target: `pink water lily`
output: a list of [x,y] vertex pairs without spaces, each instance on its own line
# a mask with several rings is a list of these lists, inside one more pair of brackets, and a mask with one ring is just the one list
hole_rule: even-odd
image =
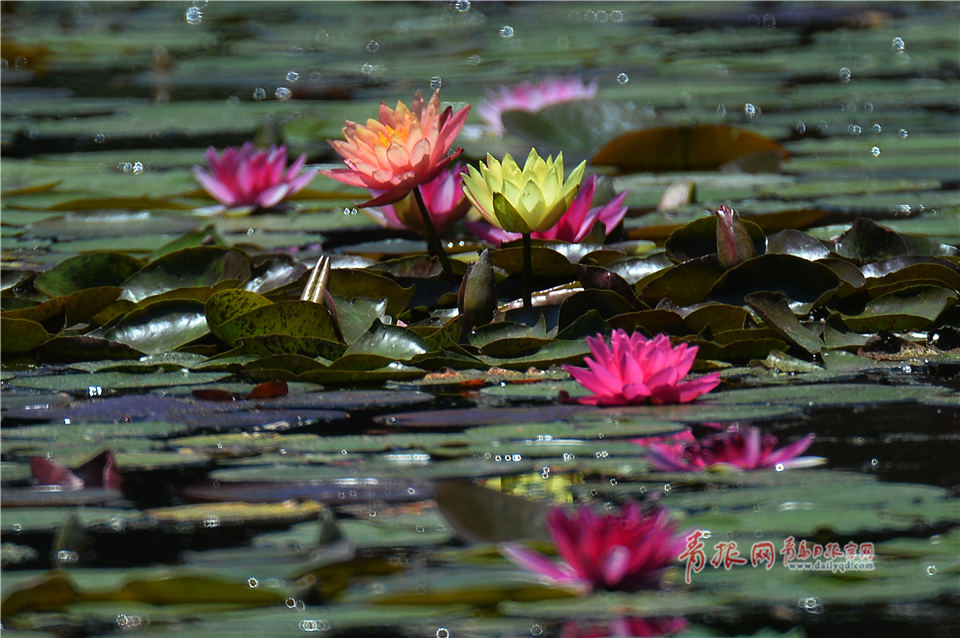
[[681,382],[691,368],[698,348],[684,344],[673,347],[666,335],[660,334],[650,340],[637,332],[628,336],[624,330],[613,330],[609,347],[601,335],[586,338],[594,358],[584,357],[589,369],[566,365],[562,367],[594,395],[576,398],[579,403],[602,406],[639,404],[647,402],[657,404],[689,402],[715,388],[720,382],[720,373],[713,373],[685,382]]
[[724,467],[746,470],[759,469],[775,469],[780,470],[817,465],[823,462],[822,457],[799,457],[813,442],[815,434],[811,433],[796,441],[776,450],[778,440],[775,435],[761,432],[759,428],[746,425],[731,425],[726,431],[706,436],[699,440],[670,444],[652,443],[647,446],[651,462],[661,470],[674,472],[691,471],[695,472]]
[[552,508],[547,517],[547,526],[562,562],[558,563],[539,553],[517,543],[507,543],[501,547],[502,553],[516,564],[544,576],[553,583],[583,588],[586,592],[598,589],[634,591],[658,586],[664,569],[675,561],[684,547],[683,538],[677,534],[666,510],[661,509],[647,514],[636,503],[628,502],[617,512],[598,514],[588,505],[583,505],[571,513],[560,507]]
[[[446,168],[431,180],[420,185],[420,191],[429,214],[438,233],[442,233],[465,216],[472,206],[463,194],[461,178],[466,169],[462,167]],[[411,194],[391,204],[376,208],[363,209],[380,224],[390,228],[412,230],[421,234],[425,234],[424,222],[415,197]],[[379,191],[373,191],[376,196]]]
[[197,166],[192,171],[204,190],[227,207],[253,206],[261,208],[272,208],[290,195],[304,188],[316,175],[316,169],[301,173],[306,161],[306,155],[301,155],[288,169],[286,165],[287,151],[285,146],[273,147],[265,151],[258,151],[252,142],[246,142],[241,148],[227,147],[219,157],[214,146],[208,149],[206,155],[209,166],[209,171]]
[[679,633],[688,627],[689,623],[681,617],[654,617],[650,618],[634,617],[620,617],[602,621],[579,620],[567,621],[559,634],[559,638],[651,638]]
[[[606,235],[612,232],[625,216],[628,208],[622,204],[628,192],[623,191],[606,204],[591,208],[598,178],[592,174],[586,178],[567,210],[553,227],[545,231],[537,231],[530,234],[533,239],[560,240],[572,243],[579,242],[591,232],[597,222],[603,222]],[[466,222],[467,227],[479,237],[493,244],[498,244],[521,239],[521,234],[507,231],[483,222]]]
[[501,115],[504,111],[517,110],[536,112],[550,105],[569,101],[593,99],[596,95],[598,86],[596,80],[586,85],[580,78],[551,78],[535,83],[524,83],[511,87],[501,87],[496,91],[489,91],[484,102],[477,107],[477,112],[485,122],[488,129],[501,135],[504,131]]

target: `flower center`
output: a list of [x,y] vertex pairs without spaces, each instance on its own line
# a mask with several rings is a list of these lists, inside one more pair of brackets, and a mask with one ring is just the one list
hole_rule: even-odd
[[379,131],[377,137],[377,143],[384,147],[389,147],[394,140],[398,140],[405,143],[409,135],[409,127],[402,127],[395,129],[387,125],[383,125],[384,131]]

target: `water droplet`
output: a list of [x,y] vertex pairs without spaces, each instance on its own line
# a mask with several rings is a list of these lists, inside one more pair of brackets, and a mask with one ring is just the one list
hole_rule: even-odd
[[909,134],[907,130],[901,128],[898,132],[898,136],[903,139],[903,138],[907,138]]
[[479,65],[481,61],[481,57],[478,55],[472,55],[467,58],[467,63],[472,66],[474,66]]
[[872,102],[866,102],[863,107],[865,112],[873,112],[874,110],[874,106]]
[[786,469],[783,463],[777,463],[775,466],[775,471],[778,472],[782,472]]
[[286,78],[288,82],[297,82],[300,76],[298,72],[296,71],[291,70],[286,74]]
[[533,624],[530,628],[531,635],[535,636],[539,636],[543,634],[543,627],[538,624]]
[[514,28],[509,25],[504,25],[499,29],[499,33],[500,37],[506,39],[514,37]]
[[874,123],[872,128],[875,133],[881,133],[882,131],[882,126],[878,123]]
[[377,52],[380,47],[380,43],[375,40],[370,40],[366,45],[366,51],[371,54]]
[[856,135],[860,135],[862,131],[861,127],[859,125],[853,124],[848,125],[848,130],[851,134]]
[[450,638],[450,632],[446,627],[441,627],[436,630],[436,638]]
[[717,113],[720,118],[725,118],[726,114],[726,109],[725,105],[721,104],[717,104]]
[[898,213],[904,215],[909,215],[912,211],[912,206],[909,204],[902,204],[898,206]]
[[460,13],[464,13],[470,10],[471,6],[470,0],[455,0],[449,4],[453,9]]
[[744,112],[746,116],[750,119],[754,119],[758,114],[759,110],[754,104],[750,103],[746,103],[744,106]]
[[881,149],[877,146],[873,146],[870,151],[871,153],[874,157],[878,157],[881,153]]
[[905,50],[905,45],[904,40],[898,36],[893,38],[891,42],[891,46],[896,52],[901,53]]
[[614,478],[609,479],[609,482],[611,486],[616,486],[618,483],[618,479],[614,477]]
[[57,552],[56,558],[59,563],[75,563],[80,559],[76,551],[70,550],[61,550]]
[[283,101],[287,101],[292,97],[292,93],[290,89],[286,87],[278,87],[275,91],[275,95],[276,99]]
[[93,397],[102,396],[103,393],[102,386],[96,386],[92,385],[88,387],[88,396]]
[[628,74],[622,72],[617,75],[616,80],[619,85],[624,85],[629,82],[629,78]]
[[362,74],[369,75],[373,72],[373,65],[369,63],[364,63],[360,69]]
[[614,10],[610,12],[610,18],[612,22],[616,22],[618,23],[623,21],[624,16],[622,11],[618,10]]
[[105,136],[103,132],[99,132],[95,135],[94,140],[94,142],[98,144],[102,144],[105,140]]
[[774,15],[770,14],[763,14],[763,27],[774,28],[776,27],[776,19]]
[[251,588],[256,588],[259,586],[259,582],[257,578],[253,577],[249,577],[251,578],[248,578],[248,586]]
[[850,81],[852,76],[851,70],[847,67],[842,67],[838,73],[840,81],[845,83]]
[[600,23],[607,23],[609,20],[609,15],[605,10],[601,10],[596,12],[596,21]]
[[798,606],[808,613],[816,615],[822,614],[824,610],[822,603],[818,597],[809,597],[798,600]]
[[668,493],[672,490],[672,486],[670,483],[666,483],[663,487],[663,492]]
[[804,135],[806,131],[806,127],[805,122],[801,120],[796,124],[795,128],[797,132],[801,135]]
[[188,24],[192,25],[196,25],[201,23],[203,19],[203,13],[199,6],[193,5],[188,8],[185,13],[185,19]]
[[879,464],[879,460],[876,458],[872,458],[870,461],[870,465],[872,469],[874,469],[878,468]]
[[929,564],[926,568],[926,573],[931,576],[935,575],[937,572],[937,568],[935,564]]
[[433,76],[430,80],[430,85],[431,89],[436,90],[440,89],[442,85],[442,78],[439,76]]
[[144,168],[142,162],[137,161],[132,164],[132,173],[138,175],[143,173]]
[[70,418],[64,418],[63,420],[63,424],[66,425],[70,425],[72,422]]
[[329,34],[325,29],[321,29],[316,32],[315,39],[319,44],[326,44],[329,40]]
[[265,99],[266,95],[265,89],[259,87],[254,89],[253,94],[253,98],[258,101]]

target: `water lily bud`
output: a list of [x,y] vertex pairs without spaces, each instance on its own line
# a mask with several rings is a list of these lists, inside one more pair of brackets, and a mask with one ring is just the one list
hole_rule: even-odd
[[458,308],[464,320],[463,330],[469,330],[475,326],[490,323],[497,309],[497,300],[495,290],[495,280],[489,250],[484,249],[475,263],[470,265],[464,275],[458,293]]
[[721,204],[720,208],[716,211],[717,219],[717,252],[720,263],[724,268],[730,268],[758,254],[746,227],[742,224],[736,211],[725,204]]

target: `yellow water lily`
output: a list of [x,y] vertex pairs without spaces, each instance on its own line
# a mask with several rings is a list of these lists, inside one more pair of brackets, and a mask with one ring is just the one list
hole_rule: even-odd
[[585,161],[580,163],[564,181],[563,157],[561,152],[554,160],[550,155],[545,161],[535,149],[531,149],[522,170],[508,153],[501,162],[488,154],[485,164],[481,162],[478,169],[468,165],[468,174],[463,177],[463,189],[466,196],[489,223],[507,231],[525,234],[547,230],[553,227],[569,207],[580,185],[585,168]]

